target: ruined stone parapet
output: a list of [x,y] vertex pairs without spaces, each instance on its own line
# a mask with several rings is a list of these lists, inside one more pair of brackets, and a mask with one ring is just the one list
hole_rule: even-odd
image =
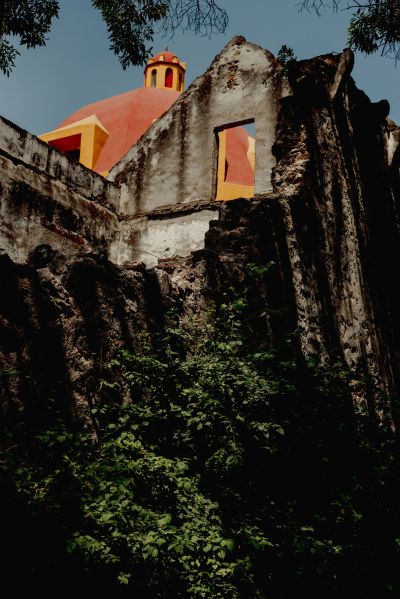
[[8,252],[16,262],[24,262],[30,252],[40,243],[48,243],[54,247],[72,255],[79,250],[108,249],[117,236],[119,225],[115,210],[118,204],[119,191],[113,184],[52,148],[34,136],[0,117],[0,189],[1,203],[0,246]]
[[119,200],[119,193],[115,186],[102,177],[43,142],[36,136],[22,129],[4,118],[0,116],[0,155],[7,157],[17,163],[23,164],[28,168],[38,173],[44,173],[47,177],[65,185],[89,200],[94,201],[112,211],[117,212]]

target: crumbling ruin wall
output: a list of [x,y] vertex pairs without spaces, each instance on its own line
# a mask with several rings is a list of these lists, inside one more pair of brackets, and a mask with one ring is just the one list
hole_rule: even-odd
[[236,124],[255,119],[256,137],[255,194],[263,194],[271,190],[271,173],[275,161],[272,152],[282,81],[277,75],[279,68],[272,54],[256,45],[248,43],[241,36],[233,39],[215,59],[206,73],[197,79],[162,118],[155,122],[142,138],[110,172],[109,177],[121,190],[121,202],[120,211],[127,214],[145,213],[159,207],[188,202],[214,200],[216,192],[217,168],[217,154],[216,129],[231,124]]
[[122,217],[118,212],[120,190],[115,185],[49,146],[37,138],[4,119],[0,119],[0,245],[16,262],[23,263],[38,244],[46,244],[70,257],[82,251],[104,251],[115,264],[131,260],[140,260],[149,265],[155,265],[160,258],[176,255],[184,256],[204,246],[204,236],[210,221],[217,217],[217,206],[206,203],[186,204],[183,209],[174,206],[132,219]]
[[[151,335],[161,334],[171,312],[184,328],[194,314],[205,316],[211,307],[225,301],[227,289],[248,290],[251,314],[261,314],[249,330],[249,338],[278,344],[293,333],[303,356],[313,355],[326,362],[342,359],[361,374],[370,376],[397,400],[400,374],[400,300],[396,276],[400,245],[399,190],[399,156],[396,127],[387,121],[388,105],[385,101],[373,104],[355,85],[351,77],[352,55],[348,50],[339,56],[328,55],[289,65],[290,93],[281,100],[273,152],[277,163],[272,174],[273,191],[255,199],[219,203],[219,219],[211,221],[203,249],[186,258],[163,260],[152,271],[133,261],[118,267],[102,256],[84,253],[75,259],[43,247],[33,252],[28,265],[17,265],[4,255],[2,265],[0,313],[2,317],[1,338],[3,342],[2,369],[28,374],[28,379],[11,377],[2,400],[6,410],[23,398],[40,398],[58,388],[68,409],[90,420],[90,407],[97,401],[99,371],[122,343],[134,349],[143,329]],[[380,422],[397,423],[396,402],[384,395],[378,400],[358,391],[354,396],[355,410],[370,414]],[[248,279],[248,264],[274,265],[258,280]],[[133,222],[127,218],[125,235],[130,236]],[[172,215],[153,212],[157,222]],[[52,377],[46,376],[53,359]]]
[[257,195],[271,190],[271,172],[275,161],[271,149],[273,144],[282,80],[277,76],[278,66],[270,53],[239,38],[234,38],[214,61],[209,70],[192,85],[166,114],[158,120],[112,172],[109,182],[4,119],[0,119],[1,203],[0,245],[16,261],[23,262],[38,243],[44,243],[71,256],[83,249],[107,252],[112,261],[119,264],[131,260],[141,260],[151,267],[162,257],[183,256],[203,247],[205,234],[211,221],[216,218],[218,209],[215,201],[218,150],[215,128],[255,118],[256,136],[256,159],[255,190]]
[[[275,263],[275,271],[263,292],[266,303],[273,311],[283,307],[288,311],[284,334],[296,330],[303,355],[316,355],[320,361],[331,362],[339,358],[398,397],[400,381],[400,324],[399,311],[400,293],[395,274],[399,266],[400,233],[398,149],[391,147],[397,131],[387,120],[389,105],[385,100],[374,104],[355,85],[350,75],[353,63],[352,52],[346,51],[340,56],[327,55],[289,65],[290,94],[282,100],[274,149],[277,162],[273,175],[274,193],[257,204],[253,202],[240,205],[232,203],[223,206],[220,221],[214,222],[206,238],[206,248],[220,252],[219,259],[224,261],[235,252],[235,269],[248,262]],[[366,395],[357,399],[357,409],[376,416],[378,420],[396,421],[398,409],[383,394],[379,401]],[[270,317],[263,334],[282,340],[282,322]]]
[[164,210],[160,209],[139,217],[122,218],[118,247],[113,246],[113,255],[118,257],[113,260],[119,264],[132,260],[144,262],[148,267],[155,266],[162,259],[176,256],[183,257],[188,256],[194,251],[204,248],[204,241],[205,235],[209,228],[210,222],[218,218],[218,207],[215,203],[197,203],[171,207]]
[[[399,172],[391,162],[388,142],[392,134],[387,119],[389,105],[387,101],[372,103],[364,93],[357,89],[350,75],[353,65],[353,54],[346,50],[339,58],[329,55],[293,64],[288,73],[293,95],[283,100],[274,152],[278,160],[273,179],[275,193],[279,196],[281,225],[271,225],[285,231],[294,295],[297,325],[300,329],[303,352],[332,357],[335,352],[349,364],[357,366],[397,393],[399,388],[400,343],[399,288],[393,275],[398,270],[400,241],[399,196],[398,191]],[[367,406],[371,413],[388,414],[388,407],[382,398],[382,406]]]
[[0,123],[0,228],[1,246],[16,262],[24,262],[31,251],[40,243],[46,243],[70,255],[74,255],[79,249],[108,251],[118,235],[119,225],[115,211],[118,204],[119,193],[115,186],[78,163],[69,159],[34,136],[1,118]]

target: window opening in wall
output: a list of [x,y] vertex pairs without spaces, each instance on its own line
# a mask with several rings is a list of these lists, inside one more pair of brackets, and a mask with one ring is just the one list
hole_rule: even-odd
[[179,87],[178,91],[183,91],[183,78],[181,72],[179,75]]
[[70,136],[64,137],[57,140],[53,140],[49,142],[50,146],[55,148],[72,159],[79,161],[80,159],[81,138],[81,134],[78,134]]
[[172,88],[173,84],[173,71],[171,68],[167,68],[165,75],[165,87],[170,88]]
[[154,69],[151,74],[151,86],[155,88],[156,87],[157,79],[157,71],[158,70]]
[[249,198],[254,196],[255,188],[255,145],[256,141],[254,119],[250,119],[239,123],[225,125],[216,129],[218,156],[216,195],[216,200],[228,200],[240,198]]

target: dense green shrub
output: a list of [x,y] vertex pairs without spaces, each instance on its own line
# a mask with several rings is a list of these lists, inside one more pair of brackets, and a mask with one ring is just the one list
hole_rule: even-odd
[[[9,495],[14,498],[13,516],[23,530],[30,550],[18,557],[18,566],[28,583],[46,589],[52,576],[80,587],[86,582],[92,590],[110,590],[114,596],[215,598],[256,597],[290,598],[298,594],[329,596],[377,597],[400,590],[397,568],[400,546],[398,459],[394,440],[376,427],[370,428],[355,416],[351,397],[360,383],[339,363],[324,369],[316,361],[303,359],[295,353],[295,336],[279,348],[251,343],[247,329],[248,306],[246,298],[233,295],[205,322],[185,331],[169,326],[155,345],[144,338],[140,350],[121,349],[106,366],[99,382],[99,401],[92,414],[97,423],[97,435],[69,426],[54,412],[54,425],[34,432],[23,422],[5,435],[3,469]],[[131,400],[121,404],[121,396],[129,390]]]

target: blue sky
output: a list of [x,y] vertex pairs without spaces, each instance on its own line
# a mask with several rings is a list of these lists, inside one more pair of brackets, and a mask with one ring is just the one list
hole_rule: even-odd
[[[32,132],[38,134],[54,129],[59,122],[82,105],[142,86],[143,82],[143,68],[137,67],[123,71],[116,57],[109,51],[106,28],[97,12],[91,7],[90,0],[61,0],[61,18],[55,21],[46,47],[33,50],[23,50],[16,67],[10,78],[0,75],[0,114]],[[290,45],[301,60],[318,54],[342,50],[346,45],[346,28],[350,13],[343,11],[335,15],[329,12],[319,18],[313,14],[299,13],[297,0],[220,0],[220,4],[229,11],[230,21],[226,34],[209,39],[179,32],[172,41],[158,36],[153,45],[155,52],[164,49],[166,45],[188,63],[187,84],[208,67],[213,58],[232,37],[239,34],[275,53],[284,44]],[[393,61],[378,56],[366,57],[357,54],[353,75],[358,86],[375,101],[385,98],[391,103],[391,118],[400,123],[400,99],[399,95],[400,65],[396,68]]]

